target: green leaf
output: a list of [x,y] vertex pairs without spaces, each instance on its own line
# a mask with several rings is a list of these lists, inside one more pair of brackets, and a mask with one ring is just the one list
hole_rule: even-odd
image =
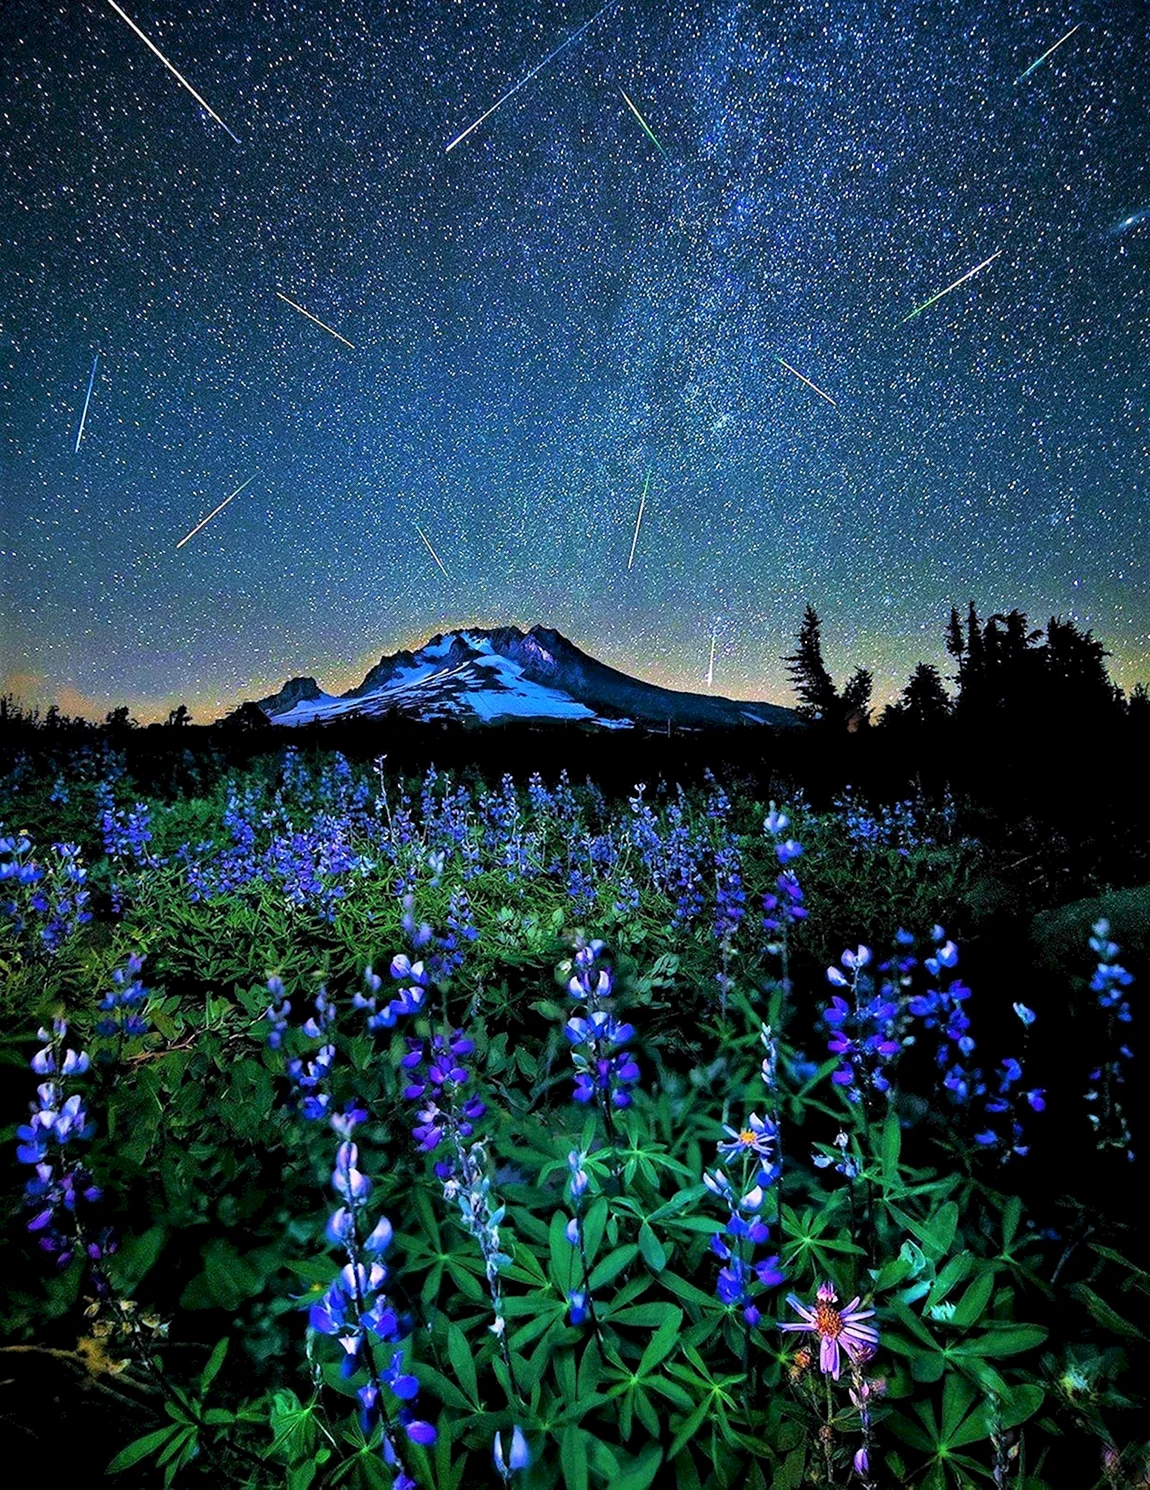
[[676,1346],[682,1325],[682,1312],[676,1309],[672,1317],[668,1318],[658,1327],[644,1351],[638,1367],[638,1375],[643,1376],[649,1374]]
[[1116,1311],[1085,1283],[1071,1285],[1070,1292],[1085,1304],[1093,1318],[1107,1330],[1125,1337],[1143,1339],[1144,1335],[1134,1324]]
[[645,1220],[640,1227],[638,1245],[644,1259],[653,1272],[658,1273],[664,1269],[667,1259],[665,1250],[653,1229]]
[[566,1490],[588,1490],[589,1479],[586,1440],[590,1435],[572,1423],[564,1429],[560,1444],[560,1461]]
[[693,1204],[702,1196],[708,1194],[706,1186],[699,1184],[678,1192],[669,1200],[652,1212],[647,1219],[651,1221],[668,1219],[677,1216],[678,1212]]
[[994,1290],[995,1276],[993,1270],[989,1270],[976,1277],[966,1290],[955,1309],[951,1323],[962,1328],[969,1328],[980,1320]]
[[660,1274],[660,1282],[686,1302],[704,1306],[713,1306],[716,1301],[714,1296],[702,1290],[692,1283],[671,1272],[665,1271]]
[[899,1165],[901,1149],[901,1125],[896,1112],[892,1109],[886,1114],[881,1141],[881,1161],[883,1178],[888,1184],[897,1182],[899,1178]]
[[435,1397],[446,1405],[467,1413],[473,1412],[473,1405],[455,1383],[436,1369],[422,1362],[412,1363],[411,1369],[423,1387],[427,1388]]
[[976,1267],[976,1260],[970,1252],[962,1252],[948,1261],[939,1273],[929,1291],[926,1306],[930,1308],[944,1301],[952,1288]]
[[657,1443],[648,1443],[635,1459],[615,1477],[611,1480],[611,1490],[648,1490],[662,1462],[663,1452]]
[[565,1295],[569,1292],[573,1285],[574,1260],[577,1255],[577,1248],[573,1248],[566,1238],[565,1233],[567,1218],[561,1210],[557,1210],[552,1217],[549,1230],[549,1248],[552,1279],[556,1287]]
[[635,1244],[628,1243],[616,1248],[595,1267],[589,1280],[589,1285],[592,1291],[609,1282],[633,1262],[639,1250]]
[[970,1355],[982,1357],[997,1357],[1018,1354],[1035,1348],[1044,1342],[1048,1333],[1045,1328],[1034,1325],[1009,1325],[951,1347],[951,1353],[955,1355]]
[[946,1379],[943,1390],[941,1436],[944,1441],[951,1442],[977,1394],[976,1388],[967,1380],[956,1372],[951,1372]]
[[593,1267],[602,1239],[608,1216],[608,1202],[605,1196],[599,1196],[591,1204],[582,1223],[585,1256],[589,1267]]
[[448,1354],[459,1385],[473,1404],[478,1407],[480,1403],[475,1362],[471,1348],[462,1330],[457,1324],[448,1323]]
[[226,1336],[217,1343],[205,1367],[200,1380],[200,1392],[201,1396],[205,1395],[221,1368],[228,1349],[229,1341]]
[[625,1324],[653,1329],[663,1324],[665,1320],[673,1317],[681,1319],[681,1312],[668,1302],[650,1302],[625,1308],[617,1308],[612,1311],[611,1318],[614,1324]]
[[668,1452],[668,1458],[673,1459],[695,1435],[706,1419],[710,1408],[710,1396],[708,1395],[690,1414],[679,1429]]
[[106,1473],[117,1473],[131,1467],[147,1457],[157,1452],[175,1434],[179,1431],[174,1424],[154,1431],[135,1440],[116,1455],[107,1468]]
[[1022,1212],[1022,1202],[1018,1196],[1011,1196],[1004,1208],[1002,1221],[1003,1233],[1003,1249],[1006,1253],[1010,1248],[1018,1229]]

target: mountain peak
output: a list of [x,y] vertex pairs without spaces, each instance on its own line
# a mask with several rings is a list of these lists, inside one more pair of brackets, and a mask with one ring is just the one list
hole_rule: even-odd
[[683,693],[649,684],[596,660],[555,629],[538,624],[526,632],[515,626],[463,627],[434,635],[419,648],[383,655],[358,686],[337,697],[322,692],[314,678],[292,678],[274,695],[258,702],[274,724],[287,726],[396,713],[424,721],[452,718],[480,722],[517,718],[525,720],[573,720],[605,728],[662,727],[672,724],[681,729],[741,726],[789,726],[798,722],[794,711],[766,703],[744,703],[710,695]]

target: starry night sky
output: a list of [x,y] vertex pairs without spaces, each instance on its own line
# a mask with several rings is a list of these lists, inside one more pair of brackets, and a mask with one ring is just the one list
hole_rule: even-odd
[[[382,655],[459,624],[550,624],[603,661],[661,685],[703,691],[712,626],[717,626],[716,692],[791,703],[784,665],[808,600],[819,612],[831,672],[872,668],[879,700],[895,694],[920,659],[948,668],[942,633],[951,602],[1073,617],[1105,641],[1124,687],[1150,674],[1148,355],[1150,351],[1150,15],[1144,0],[1062,6],[1045,0],[619,1],[451,151],[446,145],[595,13],[594,0],[121,1],[122,7],[242,142],[235,143],[104,0],[7,0],[0,12],[0,343],[5,688],[94,717],[125,701],[145,720],[184,700],[201,723],[299,673],[346,690]],[[993,263],[910,321],[913,308],[1001,249]],[[253,482],[182,548],[181,538],[254,472]],[[647,471],[651,481],[633,566],[627,564]],[[348,347],[277,297],[278,290],[353,343]],[[100,360],[78,454],[74,448],[95,354]],[[1018,76],[1076,23],[1080,29],[1025,79]],[[834,406],[781,366],[780,357],[819,386]],[[644,132],[620,91],[633,100],[666,154]]]

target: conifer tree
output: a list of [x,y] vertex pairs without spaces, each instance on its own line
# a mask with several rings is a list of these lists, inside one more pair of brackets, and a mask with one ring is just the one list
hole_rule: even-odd
[[873,684],[873,676],[866,668],[858,668],[845,685],[840,704],[840,709],[849,730],[853,731],[869,725],[871,714],[870,702]]
[[820,621],[813,607],[807,604],[797,640],[796,653],[782,659],[787,665],[792,685],[800,701],[799,712],[802,717],[816,721],[833,722],[842,718],[842,704],[822,657]]

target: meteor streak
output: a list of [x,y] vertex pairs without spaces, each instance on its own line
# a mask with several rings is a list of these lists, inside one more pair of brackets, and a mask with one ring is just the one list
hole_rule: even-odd
[[1001,255],[1004,250],[1000,250],[963,275],[951,284],[915,308],[898,323],[902,325],[926,309],[986,267]]
[[780,357],[776,357],[779,363],[834,407],[838,407],[837,402],[796,369]]
[[177,551],[203,528],[255,479],[259,472],[257,471],[228,496],[223,502],[189,532],[176,546]]
[[436,564],[444,575],[444,577],[450,579],[444,567],[430,542],[419,526],[415,524],[417,532],[423,541]]
[[638,121],[644,131],[665,159],[669,159],[666,151],[626,92],[620,86],[620,92],[625,102]]
[[1020,82],[1036,69],[1081,27],[1082,23],[1078,23],[1045,52],[1020,75],[1014,80],[1015,84]]
[[93,390],[99,356],[98,351],[93,361],[89,383],[76,439],[74,453],[78,453],[85,426],[86,417]]
[[342,343],[354,350],[354,345],[339,333],[304,308],[281,293],[277,291],[277,297],[318,325]]
[[445,153],[450,152],[509,99],[531,80],[562,52],[576,41],[603,15],[617,4],[619,0],[609,0],[594,16],[575,31],[529,72],[498,99],[490,108],[450,142],[445,148]]
[[708,688],[713,687],[713,677],[717,630],[717,626],[713,628],[711,640],[710,657],[706,681]]
[[632,568],[646,499],[649,489],[652,471],[653,467],[649,467],[645,481],[637,517],[628,564],[628,572]]
[[107,0],[111,7],[159,59],[178,81],[238,145],[242,142],[160,51],[114,0]]

